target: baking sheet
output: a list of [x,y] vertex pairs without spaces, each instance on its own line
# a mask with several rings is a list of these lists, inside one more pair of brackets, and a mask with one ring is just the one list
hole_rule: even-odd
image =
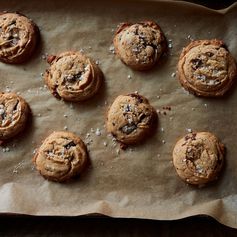
[[[236,191],[237,173],[236,119],[237,88],[233,88],[229,96],[219,99],[203,99],[187,94],[172,75],[175,71],[178,58],[182,48],[189,43],[191,39],[204,39],[219,38],[224,40],[232,54],[237,58],[236,24],[237,4],[224,11],[216,11],[188,3],[167,1],[112,1],[42,1],[28,0],[20,3],[15,0],[1,3],[1,10],[19,11],[33,19],[41,30],[41,44],[33,58],[26,64],[14,66],[1,63],[0,68],[1,75],[0,90],[19,92],[30,104],[33,114],[32,121],[23,135],[15,139],[0,150],[0,212],[36,215],[53,215],[72,216],[97,213],[115,217],[128,217],[165,220],[171,220],[199,214],[206,214],[229,226],[237,227],[237,195]],[[41,74],[48,66],[44,59],[46,54],[54,54],[69,50],[81,50],[98,61],[105,76],[104,86],[96,97],[84,103],[76,104],[56,100],[44,86]],[[218,182],[205,188],[199,189],[184,184],[177,176],[172,164],[172,149],[177,139],[187,133],[187,129],[198,131],[209,131],[215,133],[227,147],[226,165],[223,174]],[[71,131],[81,136],[89,145],[91,165],[85,174],[71,183],[61,184],[46,181],[34,170],[31,162],[34,151],[45,137],[55,130],[63,130],[65,126]],[[121,151],[104,130],[104,120],[107,107],[117,95],[130,93],[135,91],[146,96],[154,107],[162,112],[159,116],[159,124],[156,134],[141,145]],[[126,21],[136,22],[147,19],[155,20],[161,27],[172,46],[167,56],[163,57],[159,65],[149,72],[136,72],[125,66],[111,51],[112,37],[118,23]],[[164,113],[164,106],[171,106],[171,111]],[[101,136],[95,134],[95,129],[100,129]]]

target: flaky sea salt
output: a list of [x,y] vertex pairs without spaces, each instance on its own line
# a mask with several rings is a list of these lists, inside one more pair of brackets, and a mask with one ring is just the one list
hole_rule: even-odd
[[98,136],[102,135],[101,134],[101,132],[99,128],[97,128],[95,134]]
[[191,128],[187,128],[186,130],[189,134],[190,132],[191,134],[192,130]]

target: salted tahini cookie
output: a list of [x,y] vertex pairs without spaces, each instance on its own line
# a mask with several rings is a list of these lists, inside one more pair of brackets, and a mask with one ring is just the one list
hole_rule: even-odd
[[48,62],[50,65],[49,69],[46,70],[44,77],[45,82],[52,94],[57,98],[61,98],[67,101],[77,102],[86,100],[95,95],[98,91],[102,83],[103,75],[100,69],[96,63],[88,57],[80,52],[67,51],[56,56],[52,56],[52,55],[48,57]]
[[31,56],[36,47],[38,40],[39,36],[39,32],[38,28],[32,20],[23,15],[19,13],[10,13],[0,13],[0,60],[5,63],[14,64],[22,63],[28,60]]
[[178,78],[181,84],[185,89],[194,94],[198,96],[209,97],[216,97],[223,96],[232,86],[235,80],[236,80],[237,72],[236,62],[224,44],[223,41],[214,39],[215,40],[202,40],[192,41],[188,46],[184,48],[180,56],[178,64]]
[[0,92],[0,141],[6,140],[13,137],[19,133],[25,128],[29,114],[29,107],[26,101],[21,97],[14,93],[6,93]]
[[214,180],[218,177],[223,166],[224,161],[225,149],[224,145],[220,142],[216,136],[209,132],[199,132],[195,133],[190,133],[185,136],[179,140],[175,145],[173,152],[173,163],[179,177],[184,181],[190,184],[202,186]]
[[115,51],[118,56],[124,63],[130,67],[135,70],[146,70],[150,69],[157,63],[161,56],[167,48],[165,37],[158,24],[152,21],[143,21],[135,24],[129,23],[122,23],[118,28],[115,35],[113,40]]
[[64,131],[60,131],[58,132],[54,132],[45,139],[39,149],[37,150],[33,160],[36,168],[39,172],[45,179],[57,182],[64,182],[81,173],[85,167],[88,160],[88,155],[86,147],[82,140],[78,136],[73,133]]
[[107,118],[106,123],[107,131],[113,135],[116,139],[118,141],[124,144],[135,144],[141,142],[151,134],[155,127],[157,118],[157,114],[154,108],[150,105],[148,100],[143,96],[133,93],[135,94],[122,95],[118,96],[114,101],[107,113]]

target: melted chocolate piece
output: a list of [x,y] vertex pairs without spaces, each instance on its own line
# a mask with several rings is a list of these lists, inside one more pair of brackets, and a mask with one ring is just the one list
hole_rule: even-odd
[[72,141],[67,144],[63,146],[67,149],[69,149],[73,146],[76,146],[76,144]]
[[130,123],[132,124],[128,124],[122,127],[121,129],[123,133],[128,134],[132,133],[137,127],[134,123]]

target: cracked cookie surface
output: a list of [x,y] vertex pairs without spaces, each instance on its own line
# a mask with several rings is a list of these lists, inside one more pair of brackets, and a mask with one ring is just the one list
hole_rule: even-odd
[[88,99],[98,92],[102,82],[103,76],[102,72],[99,68],[91,59],[87,57],[83,54],[79,52],[74,52],[70,51],[68,52],[64,52],[57,56],[48,56],[48,63],[50,64],[50,68],[46,72],[44,76],[45,82],[52,94],[57,98],[62,98],[65,100],[75,102],[82,101]]
[[232,86],[236,79],[237,73],[236,63],[234,59],[225,46],[222,40],[198,40],[190,43],[181,53],[178,65],[178,77],[181,84],[185,89],[198,96],[215,97],[224,95]]
[[120,25],[114,37],[113,41],[116,53],[123,62],[127,65],[136,70],[147,70],[153,67],[157,62],[165,50],[166,48],[166,41],[164,36],[159,25],[152,21],[146,21],[134,24],[128,23],[124,23]]
[[224,145],[218,140],[216,136],[211,133],[207,132],[200,132],[196,133],[190,133],[185,136],[178,141],[175,146],[173,152],[173,163],[179,177],[186,182],[190,184],[197,185],[203,185],[216,179],[218,176],[223,166],[224,161],[225,149]]
[[23,98],[19,96],[14,93],[0,93],[0,140],[5,140],[13,137],[22,131],[25,127],[28,118],[29,112],[29,108],[27,103]]
[[36,153],[33,160],[36,168],[40,173],[43,177],[49,180],[57,182],[62,182],[66,181],[75,176],[81,173],[85,167],[88,157],[87,150],[85,145],[81,139],[73,133],[67,132],[61,131],[63,132],[54,132],[46,138]]
[[154,108],[151,106],[146,98],[140,95],[136,94],[130,94],[126,95],[121,95],[116,98],[111,106],[108,111],[107,116],[106,127],[107,125],[107,131],[113,135],[116,139],[122,143],[127,144],[135,144],[141,141],[149,135],[154,127],[157,118],[157,114]]
[[24,16],[18,13],[0,13],[0,60],[6,63],[10,63],[14,64],[26,62],[32,54],[36,46],[38,40],[39,32],[37,27],[31,20]]

